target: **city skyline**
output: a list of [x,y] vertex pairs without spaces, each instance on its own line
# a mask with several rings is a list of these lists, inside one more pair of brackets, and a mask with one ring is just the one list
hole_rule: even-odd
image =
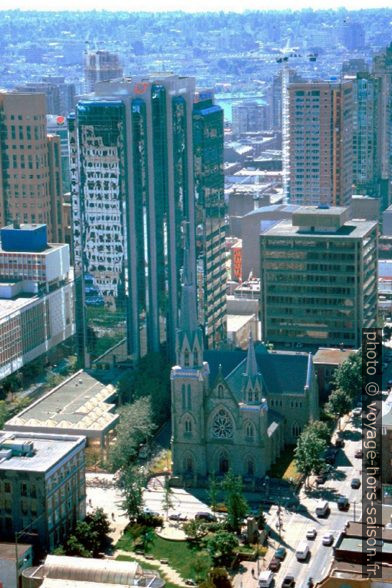
[[0,12],[8,10],[37,11],[62,12],[76,11],[80,12],[97,11],[120,12],[172,12],[177,11],[193,13],[214,12],[232,12],[241,13],[247,11],[274,11],[287,10],[296,11],[309,9],[316,10],[338,10],[343,9],[355,11],[366,9],[376,9],[389,8],[388,3],[384,0],[330,0],[326,3],[319,0],[299,0],[295,6],[295,10],[292,9],[292,3],[287,0],[277,0],[272,7],[268,2],[259,2],[259,0],[247,0],[239,6],[234,0],[220,0],[214,4],[214,10],[211,10],[211,4],[207,1],[192,3],[187,6],[179,0],[171,0],[165,3],[158,0],[148,0],[143,3],[143,10],[140,10],[140,6],[127,6],[124,0],[114,0],[109,5],[103,0],[86,0],[82,7],[77,0],[70,0],[65,8],[59,9],[48,0],[40,0],[32,2],[32,0],[21,0],[14,2],[7,0],[3,5]]

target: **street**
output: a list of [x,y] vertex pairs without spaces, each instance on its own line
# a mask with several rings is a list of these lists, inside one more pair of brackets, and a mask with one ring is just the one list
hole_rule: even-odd
[[[289,573],[295,577],[297,587],[306,587],[308,578],[312,577],[315,582],[321,580],[327,575],[332,559],[332,547],[322,545],[322,535],[329,532],[333,534],[335,542],[338,535],[344,528],[346,521],[354,519],[354,512],[356,520],[360,520],[361,498],[361,489],[351,489],[351,480],[356,477],[361,479],[361,459],[354,457],[355,451],[361,447],[360,420],[355,421],[351,420],[347,423],[342,436],[345,441],[345,447],[339,450],[331,479],[327,480],[325,484],[317,488],[313,482],[311,489],[307,492],[302,488],[300,494],[300,504],[306,507],[306,512],[294,513],[282,509],[281,518],[283,525],[281,544],[287,548],[287,555],[279,571],[275,576],[275,586],[280,586],[285,576]],[[305,540],[307,530],[315,528],[317,532],[316,540],[306,540],[310,549],[310,559],[306,562],[298,562],[295,556],[295,550],[299,543]],[[328,501],[330,506],[330,515],[324,519],[317,518],[315,514],[316,503],[321,498]],[[348,511],[339,511],[337,507],[337,500],[340,495],[344,495],[349,499],[350,507]],[[268,521],[271,527],[275,530],[278,519],[277,507],[273,507]],[[270,549],[266,559],[266,566],[271,559],[275,549]],[[247,584],[243,576],[234,583],[238,586]],[[255,579],[251,585],[255,586]],[[279,540],[273,543],[278,545]]]

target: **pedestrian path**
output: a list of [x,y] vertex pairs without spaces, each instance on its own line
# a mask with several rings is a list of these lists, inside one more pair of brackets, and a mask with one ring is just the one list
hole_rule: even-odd
[[113,558],[116,559],[119,555],[123,556],[127,556],[138,562],[147,564],[152,565],[158,568],[165,580],[184,588],[187,586],[184,580],[178,572],[168,565],[170,564],[163,563],[159,560],[141,555],[130,551],[118,550],[114,553]]

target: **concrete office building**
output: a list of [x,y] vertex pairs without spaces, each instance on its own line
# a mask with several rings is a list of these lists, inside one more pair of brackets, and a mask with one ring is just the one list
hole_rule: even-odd
[[267,114],[267,106],[254,101],[244,101],[232,105],[232,133],[234,138],[238,138],[247,133],[256,133],[268,129]]
[[196,201],[195,206],[198,309],[199,322],[203,327],[206,348],[215,348],[226,340],[226,258],[225,239],[226,233],[223,158],[223,140],[224,130],[223,109],[214,103],[213,90],[199,90],[194,96],[192,129],[193,135],[194,179]]
[[352,193],[353,163],[352,127],[353,115],[353,91],[352,82],[319,82],[293,83],[288,85],[289,102],[287,120],[283,127],[283,139],[284,147],[283,170],[286,196],[291,204],[312,205],[325,204],[337,206],[344,206],[348,204]]
[[69,159],[69,152],[68,131],[66,118],[61,115],[50,115],[52,114],[46,116],[47,128],[47,132],[51,135],[58,135],[60,139],[61,166],[62,178],[62,186],[64,192],[70,192],[70,182]]
[[86,92],[93,92],[95,89],[96,82],[109,81],[117,78],[121,78],[123,74],[123,69],[118,54],[103,50],[87,50],[84,55],[84,67],[85,89]]
[[0,380],[16,371],[34,359],[46,353],[75,333],[74,298],[74,290],[73,277],[70,266],[69,245],[47,244],[45,225],[38,226],[22,225],[17,229],[9,227],[0,229]]
[[392,152],[390,147],[392,139],[392,120],[391,116],[392,108],[392,43],[387,47],[378,53],[373,57],[372,68],[372,72],[376,77],[380,78],[381,98],[379,132],[379,153],[381,169],[381,195],[385,209],[390,203],[392,171]]
[[[380,155],[381,119],[381,79],[371,74],[359,72],[353,82],[354,111],[353,124],[353,179],[355,193],[380,198],[382,193],[381,186],[381,159]],[[388,202],[381,202],[382,209],[386,208]]]
[[302,207],[293,212],[292,221],[283,221],[260,235],[261,249],[261,305],[262,339],[279,347],[334,347],[342,344],[346,347],[357,348],[361,346],[361,332],[363,327],[375,327],[377,315],[377,223],[373,221],[349,220],[349,209],[341,207]]
[[[83,519],[86,513],[85,466],[84,452],[85,442],[84,436],[56,435],[49,435],[30,433],[17,433],[0,431],[0,533],[4,540],[15,541],[15,533],[27,529],[30,539],[35,536],[36,545],[45,550],[51,549],[63,542],[78,520]],[[19,538],[23,543],[23,534]]]
[[[126,355],[135,359],[149,351],[158,351],[166,341],[170,354],[174,352],[179,302],[184,239],[188,241],[192,274],[196,276],[194,175],[193,170],[192,115],[195,79],[165,73],[150,76],[98,83],[94,94],[87,96],[78,103],[75,118],[69,119],[71,171],[74,257],[78,296],[80,348],[86,351],[85,364],[111,349],[107,358],[111,362],[118,346],[126,346]],[[102,334],[106,337],[106,348],[102,349]]]
[[47,225],[49,241],[63,243],[62,218],[61,210],[63,191],[62,187],[60,145],[60,138],[55,135],[47,135],[45,98],[44,94],[13,93],[0,92],[0,227],[13,220],[25,223],[43,223]]
[[365,31],[362,24],[359,22],[351,22],[349,21],[344,24],[342,28],[342,41],[344,45],[348,50],[352,51],[361,50],[365,48]]

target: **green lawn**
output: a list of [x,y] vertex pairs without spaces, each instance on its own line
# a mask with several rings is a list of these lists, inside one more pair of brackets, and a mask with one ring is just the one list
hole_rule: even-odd
[[269,475],[274,478],[278,478],[283,479],[288,481],[292,479],[294,483],[299,481],[300,477],[301,477],[296,468],[294,457],[294,452],[295,446],[288,446],[285,450],[274,465],[271,468]]
[[[149,543],[145,550],[157,559],[167,559],[170,566],[178,572],[184,579],[188,578],[199,579],[204,578],[211,565],[210,557],[208,553],[186,541],[172,541],[160,538],[153,533],[153,540]],[[132,528],[127,530],[117,544],[117,549],[127,550],[132,550],[134,546],[135,533],[133,533]]]

